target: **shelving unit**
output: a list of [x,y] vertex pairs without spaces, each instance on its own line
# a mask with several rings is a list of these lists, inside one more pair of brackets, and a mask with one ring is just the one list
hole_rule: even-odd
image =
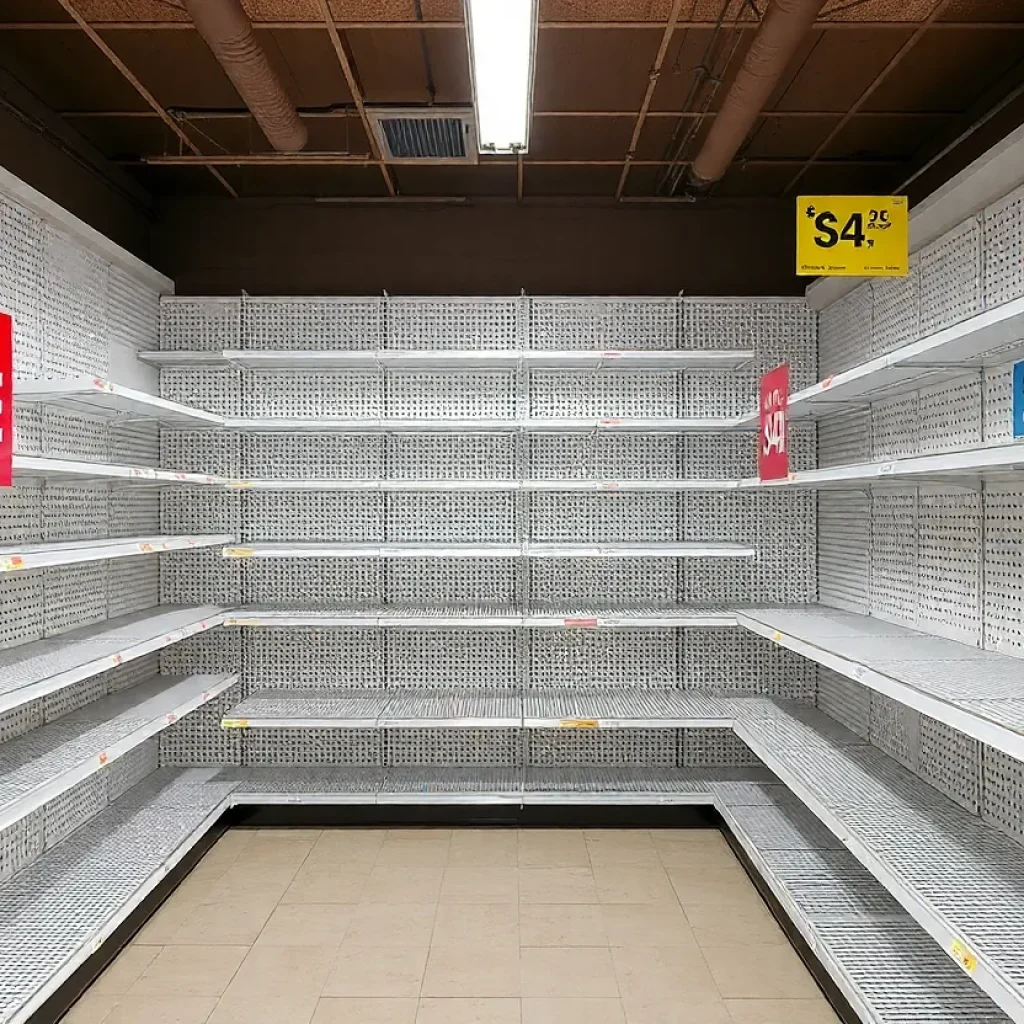
[[515,433],[538,434],[583,433],[712,433],[751,429],[750,425],[739,417],[587,417],[545,418],[431,417],[427,418],[335,417],[243,417],[225,416],[222,425],[227,429],[244,433],[259,432],[347,433],[354,434],[381,433]]
[[234,539],[230,535],[215,534],[194,536],[160,536],[116,538],[7,545],[0,547],[0,573],[5,573],[78,564],[102,560],[123,558],[141,555],[216,547]]
[[230,482],[227,478],[208,474],[175,472],[147,467],[118,465],[34,456],[14,455],[12,461],[15,478],[20,482],[24,478],[40,478],[45,481],[54,480],[64,480],[84,483],[99,481],[138,486],[180,486],[184,485],[227,486]]

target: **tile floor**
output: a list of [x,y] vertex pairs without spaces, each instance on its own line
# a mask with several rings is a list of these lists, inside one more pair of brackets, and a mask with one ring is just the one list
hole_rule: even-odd
[[834,1015],[719,833],[709,830],[459,829],[232,830],[223,837],[65,1018],[66,1024],[750,1024],[838,1024]]

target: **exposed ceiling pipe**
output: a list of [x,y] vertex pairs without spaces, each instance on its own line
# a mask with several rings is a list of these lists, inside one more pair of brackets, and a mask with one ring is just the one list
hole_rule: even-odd
[[280,152],[297,152],[307,144],[308,132],[254,34],[253,25],[238,0],[184,0],[184,4],[199,33],[220,63],[272,146]]
[[692,163],[688,181],[695,190],[707,188],[724,175],[793,57],[800,42],[813,25],[827,0],[772,0],[766,12],[729,91],[701,149]]

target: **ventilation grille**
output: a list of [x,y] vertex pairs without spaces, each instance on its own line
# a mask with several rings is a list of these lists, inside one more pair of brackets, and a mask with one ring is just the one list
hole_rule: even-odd
[[396,163],[429,163],[439,161],[477,163],[477,148],[475,138],[475,124],[471,110],[380,109],[369,113],[385,161]]

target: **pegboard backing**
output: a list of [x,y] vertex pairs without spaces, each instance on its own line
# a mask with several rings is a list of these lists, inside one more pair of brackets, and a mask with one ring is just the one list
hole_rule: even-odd
[[163,296],[160,301],[160,349],[167,351],[190,350],[213,351],[241,348],[241,300],[237,298],[198,298]]
[[[160,427],[154,424],[144,423],[132,423],[118,424],[110,424],[108,431],[108,443],[109,461],[115,464],[137,466],[150,466],[156,468],[160,467]],[[202,472],[212,472],[205,468]]]
[[237,368],[216,366],[204,367],[163,367],[160,372],[160,394],[162,398],[219,415],[230,416],[243,415],[242,398],[242,374]]
[[197,489],[183,488],[172,488],[163,493],[160,505],[160,532],[171,535],[229,534],[237,537],[244,528],[242,513],[242,496],[239,492],[208,488]]
[[108,338],[111,345],[117,345],[130,350],[149,351],[158,349],[160,344],[160,297],[156,291],[116,265],[112,265],[109,270],[108,287]]
[[984,307],[988,309],[1000,304],[1011,301],[1024,295],[1024,188],[1020,188],[984,210],[982,217],[984,233],[984,264],[983,293]]
[[628,767],[676,767],[680,761],[680,730],[617,729],[613,730],[528,730],[527,735],[527,765],[531,767],[557,767],[586,765]]
[[390,562],[385,567],[387,600],[393,605],[425,608],[452,607],[512,606],[516,598],[516,565],[511,559],[479,559],[436,560],[432,559],[401,559]]
[[339,560],[326,558],[293,560],[257,559],[240,563],[242,597],[233,602],[254,605],[281,605],[286,607],[327,608],[379,607],[383,600],[383,566],[374,560],[352,559]]
[[379,348],[382,344],[385,300],[381,297],[246,297],[241,301],[241,347],[249,349],[342,350],[363,350]]
[[564,630],[531,630],[529,641],[529,685],[534,688],[563,688],[608,687],[653,688],[676,687],[680,680],[680,648],[676,629],[603,630],[568,629]]
[[[242,763],[241,731],[221,728],[221,721],[243,697],[243,686],[237,683],[215,698],[159,733],[159,763],[161,767],[220,765],[238,765]],[[205,668],[201,671],[214,672],[214,668]]]
[[42,374],[43,358],[43,339],[40,321],[43,225],[40,217],[0,196],[0,308],[11,314],[14,320],[15,372],[23,377]]
[[927,781],[973,814],[978,814],[980,809],[981,763],[981,743],[925,715],[919,718],[919,746],[917,772]]
[[[514,480],[518,477],[516,437],[511,434],[481,434],[453,435],[416,433],[392,435],[386,439],[384,456],[389,478],[399,480]],[[380,474],[369,474],[370,479]]]
[[976,446],[982,443],[982,403],[983,379],[981,371],[977,371],[950,383],[923,388],[918,394],[918,451],[922,454],[949,451]]
[[520,347],[525,333],[525,300],[517,297],[475,298],[445,297],[398,297],[387,300],[386,347],[400,349],[505,349]]
[[42,638],[44,627],[44,573],[40,570],[22,574],[4,574],[0,579],[0,649]]
[[44,569],[44,630],[46,635],[52,635],[104,620],[107,616],[107,570],[109,563],[99,562],[76,566],[66,566]]
[[0,884],[24,868],[42,854],[44,846],[44,808],[39,808],[8,827],[0,829]]
[[873,296],[870,282],[865,282],[842,298],[820,311],[818,318],[818,369],[822,376],[835,375],[871,358],[873,346]]
[[515,496],[510,493],[459,493],[441,494],[419,493],[394,493],[386,496],[386,540],[390,542],[513,543],[517,540],[515,517]]
[[383,475],[385,438],[375,435],[351,435],[269,433],[244,436],[242,477],[255,480],[327,480],[350,479],[375,480]]
[[922,335],[929,335],[976,314],[981,309],[982,295],[982,239],[981,216],[969,218],[935,241],[924,247],[918,254],[921,279],[920,288],[920,329]]
[[509,419],[517,416],[516,374],[508,371],[458,371],[444,374],[426,372],[396,371],[387,374],[387,403],[388,415],[394,418],[428,419],[462,418],[477,417],[491,419]]
[[244,374],[239,415],[256,418],[318,417],[341,418],[376,418],[383,415],[383,374],[378,371],[325,372],[304,370],[254,370]]
[[113,537],[128,537],[151,536],[159,534],[160,512],[160,496],[154,491],[140,489],[136,491],[126,490],[110,489],[108,493],[108,536]]
[[920,274],[917,257],[911,257],[909,272],[905,277],[879,278],[860,288],[871,287],[871,343],[868,358],[877,358],[917,339],[920,335]]
[[760,689],[766,645],[754,634],[744,629],[716,630],[684,629],[679,634],[680,677],[683,687],[718,694],[756,694]]
[[295,628],[276,630],[250,630],[243,638],[244,660],[244,679],[248,689],[382,688],[384,684],[384,644],[380,630],[315,629]]
[[346,765],[382,765],[383,738],[380,731],[369,729],[339,730],[325,729],[285,729],[263,730],[256,729],[243,731],[221,730],[235,733],[236,738],[241,734],[240,753],[241,763],[247,765],[272,766]]
[[1012,381],[1013,363],[1001,364],[1003,365],[984,367],[983,374],[982,418],[982,436],[986,444],[1005,443],[1013,443],[1012,430],[1012,404],[1013,390]]
[[199,605],[207,603],[230,607],[242,602],[242,579],[243,565],[239,560],[224,559],[217,548],[180,552],[171,552],[159,555],[161,603],[184,605]]
[[623,608],[667,608],[678,603],[679,571],[675,560],[654,558],[632,559],[581,559],[536,559],[529,565],[531,597],[536,609],[591,608],[600,609]]
[[917,569],[918,534],[917,529],[917,495],[908,489],[875,494],[871,508],[871,539],[870,602],[871,614],[892,621],[898,621],[913,626],[917,621],[917,608],[919,588]]
[[728,417],[744,415],[758,405],[760,373],[756,368],[749,367],[738,370],[697,370],[686,373],[682,378],[682,394],[679,407],[681,415],[688,417],[719,416]]
[[44,407],[40,428],[41,438],[39,453],[46,456],[86,461],[110,461],[110,442],[107,422],[101,419],[67,412],[57,407]]
[[396,630],[389,633],[386,640],[387,684],[390,688],[447,690],[452,688],[513,689],[518,686],[515,633],[510,630]]
[[384,538],[384,496],[380,494],[306,491],[297,493],[253,490],[242,492],[240,537],[243,541],[262,542],[280,541],[285,542],[382,542]]
[[1018,657],[1024,656],[1024,490],[1000,487],[986,489],[984,505],[984,530],[985,540],[984,563],[985,592],[984,619],[985,646]]
[[705,766],[722,767],[757,765],[761,763],[754,753],[735,734],[731,729],[701,728],[680,731],[681,750],[680,765],[691,767]]
[[[160,466],[173,471],[207,473],[236,479],[243,476],[242,435],[224,432],[188,431],[161,430],[160,435]],[[283,473],[287,464],[280,468]],[[258,443],[256,437],[250,441]]]
[[871,419],[872,458],[879,460],[920,454],[919,411],[919,394],[915,392],[873,404],[870,409]]
[[671,418],[681,415],[681,386],[678,374],[670,372],[643,372],[629,373],[599,370],[590,372],[552,371],[531,371],[529,375],[529,414],[536,418],[579,418],[588,417],[611,418]]
[[681,302],[679,298],[604,298],[554,297],[530,299],[530,343],[532,348],[554,350],[575,350],[634,349],[667,350],[681,347]]
[[910,708],[875,691],[870,692],[870,725],[869,738],[872,745],[877,747],[912,771],[917,770],[919,755],[919,721],[922,716]]
[[983,744],[980,752],[982,781],[980,792],[980,814],[983,820],[1001,829],[1019,841],[1024,842],[1024,764],[1004,753]]
[[401,766],[405,765],[459,767],[484,766],[518,766],[522,764],[522,732],[518,729],[495,728],[491,729],[392,729],[383,731],[383,753],[385,766]]
[[817,520],[818,590],[821,603],[860,614],[868,614],[870,610],[871,534],[872,516],[870,496],[861,492],[845,491],[820,494],[818,499]]
[[682,503],[678,494],[642,493],[609,493],[581,494],[550,492],[529,494],[531,538],[536,541],[595,543],[632,541],[641,542],[664,542],[679,540]]
[[684,435],[680,440],[683,450],[684,479],[724,480],[749,478],[757,475],[757,445],[756,436],[737,433],[717,435],[693,434]]
[[529,477],[539,480],[578,480],[583,479],[612,480],[633,479],[658,480],[677,479],[683,476],[683,461],[684,439],[678,435],[593,433],[576,435],[536,434],[528,438]]
[[822,711],[862,738],[869,739],[871,724],[871,692],[868,688],[833,671],[822,666],[817,666],[817,693],[816,706]]
[[755,349],[759,363],[770,363],[785,351],[794,354],[798,351],[811,355],[812,363],[805,368],[796,367],[798,373],[815,374],[812,349],[816,332],[816,314],[799,299],[775,298],[726,298],[688,297],[683,299],[683,334],[686,348],[715,349]]

